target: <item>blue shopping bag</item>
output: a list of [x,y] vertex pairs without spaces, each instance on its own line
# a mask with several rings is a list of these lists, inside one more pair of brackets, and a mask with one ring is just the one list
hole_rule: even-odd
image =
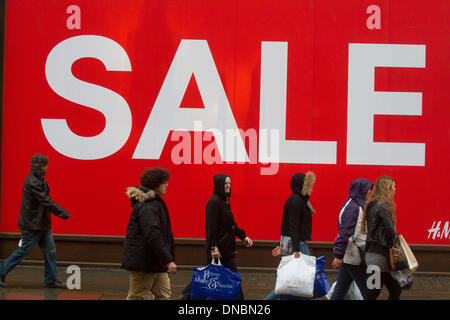
[[324,266],[326,261],[325,256],[322,256],[316,259],[316,272],[314,285],[314,289],[313,298],[316,298],[323,297],[327,294],[331,287],[329,282],[324,272]]
[[199,268],[194,268],[194,272],[192,278],[192,285],[191,300],[238,300],[241,287],[241,277],[238,272],[234,272],[227,268],[221,265],[220,260],[219,260],[218,264],[212,263],[205,267]]
[[[314,285],[313,298],[319,298],[325,296],[331,288],[330,284],[324,272],[324,267],[326,260],[325,256],[320,256],[322,257],[316,258],[316,269]],[[306,298],[289,295],[280,295],[280,300],[306,300],[312,298]]]

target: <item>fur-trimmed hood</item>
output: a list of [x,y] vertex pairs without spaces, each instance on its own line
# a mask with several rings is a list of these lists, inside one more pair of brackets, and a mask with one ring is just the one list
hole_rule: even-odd
[[128,187],[126,192],[127,196],[131,199],[131,205],[133,206],[138,202],[144,202],[148,200],[153,199],[157,196],[156,195],[155,191],[147,188],[143,186],[138,186],[140,187]]
[[313,186],[315,182],[316,178],[315,174],[311,171],[309,171],[305,174],[301,173],[297,173],[292,176],[290,185],[293,192],[301,195],[304,196],[310,195],[312,191]]

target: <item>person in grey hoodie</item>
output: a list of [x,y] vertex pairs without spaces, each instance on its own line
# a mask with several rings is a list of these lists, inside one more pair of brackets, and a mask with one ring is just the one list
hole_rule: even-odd
[[358,178],[352,181],[349,190],[349,196],[346,200],[341,208],[338,220],[339,233],[335,241],[333,250],[334,258],[332,265],[334,269],[339,269],[336,285],[330,300],[343,300],[352,282],[355,281],[364,299],[367,295],[367,287],[366,283],[367,279],[366,266],[360,253],[365,245],[365,235],[360,234],[363,211],[369,197],[374,184],[368,179]]

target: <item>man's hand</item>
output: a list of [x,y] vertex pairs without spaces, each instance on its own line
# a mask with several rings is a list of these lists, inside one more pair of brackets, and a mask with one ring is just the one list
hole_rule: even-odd
[[251,247],[253,245],[253,241],[248,237],[247,236],[244,240],[244,243],[246,247]]
[[278,246],[276,247],[272,250],[272,255],[275,256],[279,256],[280,254],[280,247]]
[[218,249],[211,251],[211,256],[214,260],[215,259],[221,258],[221,255]]
[[61,218],[65,220],[69,218],[71,215],[65,210],[58,216]]
[[168,271],[166,272],[171,273],[176,273],[177,269],[177,266],[173,261],[171,262],[167,265]]
[[334,258],[333,262],[332,263],[332,268],[335,269],[339,269],[343,262],[343,260],[342,259]]

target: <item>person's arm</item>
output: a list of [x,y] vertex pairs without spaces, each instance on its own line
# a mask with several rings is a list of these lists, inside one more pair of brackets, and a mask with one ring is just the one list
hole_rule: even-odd
[[69,218],[70,214],[63,208],[54,202],[50,197],[48,193],[45,189],[44,182],[40,181],[36,179],[30,179],[29,183],[27,187],[33,196],[39,203],[41,205],[49,211],[59,217],[65,219]]
[[244,230],[239,228],[233,217],[233,224],[234,232],[237,237],[243,241],[244,241],[247,236]]
[[171,253],[167,243],[164,243],[161,238],[161,233],[160,229],[161,225],[160,214],[158,207],[145,203],[138,213],[139,224],[143,233],[144,240],[148,247],[157,258],[159,262],[163,265],[167,265],[171,262],[174,262],[174,258]]
[[293,250],[295,252],[300,252],[300,228],[302,220],[303,212],[305,208],[302,208],[301,204],[299,200],[295,200],[291,202],[291,203],[288,209],[289,221],[288,221]]
[[220,257],[220,253],[218,249],[219,235],[219,203],[213,200],[209,200],[207,204],[205,210],[205,218],[206,238],[207,246],[211,252],[216,252],[215,257]]
[[338,223],[339,229],[338,235],[335,241],[333,250],[334,258],[332,265],[333,269],[338,269],[342,265],[344,256],[346,251],[349,239],[353,236],[356,226],[358,219],[359,211],[359,207],[353,203],[348,203],[344,210],[340,219],[340,223]]
[[381,223],[383,224],[385,230],[386,240],[389,247],[393,247],[394,243],[394,241],[397,235],[391,216],[390,212],[387,207],[383,204],[384,205],[380,205],[379,210],[378,208],[377,213],[381,219]]
[[353,235],[355,231],[356,225],[358,220],[359,210],[359,206],[349,203],[346,207],[341,217],[341,222],[342,223],[338,224],[339,228],[339,232],[334,244],[334,248],[333,251],[334,257],[339,259],[343,259],[349,240]]
[[253,241],[247,236],[244,230],[239,228],[233,217],[233,224],[235,232],[235,234],[238,238],[244,242],[246,247],[250,247],[253,245]]

